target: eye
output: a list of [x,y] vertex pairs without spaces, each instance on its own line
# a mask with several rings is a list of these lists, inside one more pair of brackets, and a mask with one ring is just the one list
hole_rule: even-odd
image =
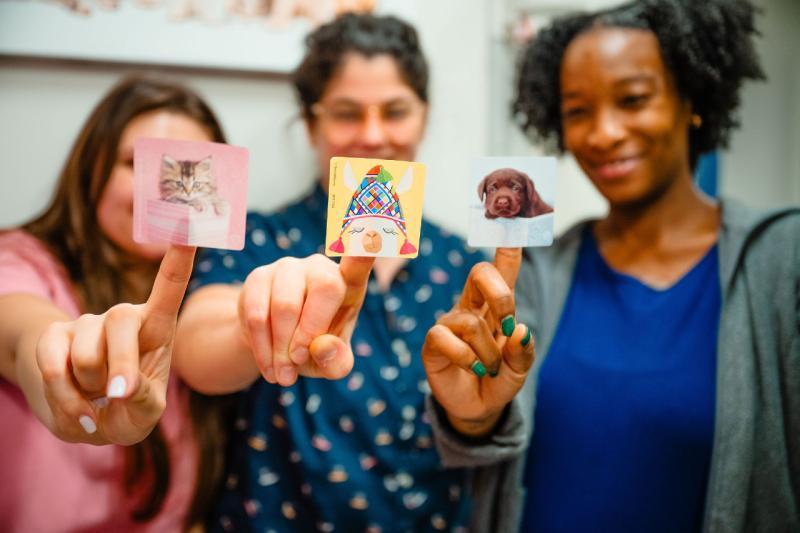
[[571,107],[568,107],[562,110],[562,120],[572,120],[582,118],[586,116],[588,112],[587,108],[580,106],[575,106]]
[[361,228],[353,228],[347,232],[351,235],[356,234],[363,232],[365,228],[363,227],[359,227]]
[[643,107],[648,101],[651,95],[647,94],[629,94],[624,96],[620,99],[620,103],[621,107],[631,109],[637,109]]
[[396,235],[397,235],[397,233],[394,229],[390,228],[382,228],[382,231],[387,234]]
[[404,106],[394,106],[388,108],[384,110],[383,115],[385,120],[397,121],[401,121],[406,119],[410,115],[411,111],[410,107]]
[[516,184],[512,185],[512,189],[514,192],[518,192],[522,190],[522,189],[520,185],[515,183]]
[[490,192],[494,192],[498,189],[497,188],[494,184],[487,186],[487,191]]
[[330,115],[331,119],[336,122],[350,123],[361,122],[363,119],[363,114],[361,110],[357,108],[340,108],[331,110]]

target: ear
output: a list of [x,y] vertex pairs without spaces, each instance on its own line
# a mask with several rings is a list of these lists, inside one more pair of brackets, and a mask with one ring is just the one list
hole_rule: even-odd
[[412,187],[414,178],[413,171],[411,165],[409,165],[406,170],[399,182],[395,190],[396,190],[397,194],[404,194],[409,191]]
[[317,148],[317,134],[318,128],[316,118],[312,117],[313,118],[304,118],[303,121],[304,124],[308,142],[311,147]]
[[540,199],[533,182],[527,174],[520,172],[519,173],[525,185],[526,196],[527,204],[524,210],[523,216],[530,217],[534,215],[535,211],[535,206],[539,203]]
[[359,183],[356,179],[352,168],[348,160],[345,164],[343,171],[343,176],[345,185],[349,190],[354,191],[358,190]]
[[162,168],[169,170],[175,169],[178,165],[176,160],[167,154],[162,154]]
[[197,170],[202,172],[206,172],[211,170],[212,160],[212,156],[210,155],[197,162],[196,166]]
[[483,203],[486,192],[486,187],[489,176],[487,175],[488,176],[484,177],[478,185],[477,190],[478,196],[481,202]]

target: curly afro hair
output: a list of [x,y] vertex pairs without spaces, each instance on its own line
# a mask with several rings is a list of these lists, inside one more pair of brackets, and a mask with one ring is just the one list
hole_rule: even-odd
[[428,102],[428,67],[415,28],[396,17],[348,13],[319,28],[306,37],[306,56],[293,74],[292,79],[306,119],[312,119],[312,106],[320,100],[330,80],[334,77],[346,54],[354,52],[370,58],[376,55],[387,54],[395,59],[401,76],[423,102]]
[[517,95],[513,105],[514,117],[523,131],[533,140],[561,153],[565,150],[561,119],[560,72],[563,55],[570,42],[581,33],[596,27],[616,27],[642,29],[653,32],[658,39],[663,60],[674,78],[679,94],[690,102],[694,113],[702,117],[702,126],[690,130],[690,163],[693,169],[700,154],[728,145],[731,130],[739,126],[736,111],[740,103],[739,91],[744,79],[766,79],[754,47],[753,37],[758,34],[754,24],[756,8],[747,0],[639,0],[612,9],[591,13],[580,13],[557,19],[547,28],[542,30],[524,49],[518,65]]

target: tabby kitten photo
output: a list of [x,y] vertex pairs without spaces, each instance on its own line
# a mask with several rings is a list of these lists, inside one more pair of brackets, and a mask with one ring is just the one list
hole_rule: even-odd
[[161,199],[168,202],[189,205],[199,212],[203,212],[208,208],[213,208],[217,215],[226,214],[228,210],[228,202],[218,195],[216,180],[212,172],[211,156],[207,157],[199,161],[185,160],[176,160],[165,153],[162,157],[161,173],[159,184]]

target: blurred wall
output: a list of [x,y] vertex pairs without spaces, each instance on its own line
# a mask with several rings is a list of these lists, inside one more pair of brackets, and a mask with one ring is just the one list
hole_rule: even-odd
[[[486,155],[520,155],[540,153],[519,135],[507,116],[515,58],[504,40],[510,15],[522,4],[547,7],[552,13],[566,4],[541,0],[438,0],[422,3],[415,20],[431,64],[432,76],[430,122],[419,159],[429,165],[425,215],[461,234],[467,229],[467,206],[473,192],[470,183],[471,158]],[[0,228],[25,221],[45,206],[72,139],[95,102],[122,74],[135,68],[108,64],[47,61],[0,57],[0,155],[4,172],[0,182]],[[721,192],[760,206],[800,203],[800,63],[796,56],[800,46],[800,3],[796,0],[759,0],[765,11],[758,24],[764,34],[758,43],[770,82],[747,85],[743,93],[742,129],[734,134],[731,147],[721,155]],[[220,116],[231,143],[247,147],[251,153],[249,200],[251,207],[268,210],[292,200],[310,187],[315,173],[313,156],[306,145],[304,130],[286,77],[172,68],[167,73],[185,81],[207,97]],[[576,220],[604,213],[605,204],[568,156],[559,163],[556,227],[560,232]],[[589,8],[614,3],[609,0],[573,0],[572,4]]]
[[[110,64],[59,62],[0,57],[0,156],[5,171],[0,183],[0,228],[26,221],[46,205],[61,166],[78,129],[98,99],[123,73],[141,69]],[[462,181],[469,183],[470,157],[485,153],[488,75],[486,1],[439,0],[425,4],[416,22],[432,68],[431,111],[426,138],[418,158],[429,165],[425,207],[430,218],[458,231],[466,227],[467,188],[461,189]],[[172,68],[165,72],[188,83],[208,99],[221,118],[230,143],[249,148],[251,156],[249,203],[253,208],[272,209],[297,197],[310,187],[315,177],[315,162],[306,142],[304,126],[299,120],[293,93],[286,77]],[[464,216],[451,207],[463,194]]]

